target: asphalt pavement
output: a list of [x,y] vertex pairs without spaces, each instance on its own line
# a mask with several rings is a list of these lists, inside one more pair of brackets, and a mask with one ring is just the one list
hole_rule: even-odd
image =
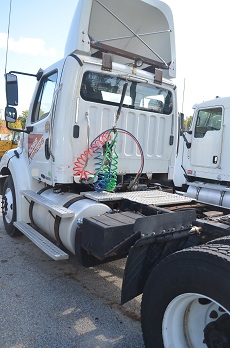
[[121,260],[89,268],[84,268],[78,264],[74,256],[70,256],[70,260],[60,261],[53,261],[24,236],[13,238],[9,237],[4,230],[1,213],[0,216],[0,348],[118,348],[144,348],[141,330],[140,319],[140,306],[141,298],[139,297],[122,306],[120,304],[120,298],[122,278],[126,260]]

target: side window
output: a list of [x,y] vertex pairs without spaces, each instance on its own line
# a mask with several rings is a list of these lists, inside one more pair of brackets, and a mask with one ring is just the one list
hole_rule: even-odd
[[53,97],[54,92],[57,79],[57,72],[56,72],[49,75],[47,75],[42,78],[34,106],[33,113],[32,122],[36,122],[46,117],[49,113],[50,112],[52,103]]
[[215,108],[205,109],[199,110],[196,123],[194,137],[197,138],[201,138],[205,136],[206,132],[219,130],[221,129],[222,115],[222,109],[221,107],[217,107]]

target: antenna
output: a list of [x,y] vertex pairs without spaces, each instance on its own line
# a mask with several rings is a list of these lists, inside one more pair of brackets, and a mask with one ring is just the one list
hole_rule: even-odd
[[10,28],[11,12],[12,0],[10,0],[9,16],[8,24],[7,39],[6,55],[5,62],[5,75],[6,73],[7,63],[8,53],[9,37]]
[[183,114],[184,102],[185,88],[185,79],[184,77],[184,82],[183,93],[182,106],[182,112]]

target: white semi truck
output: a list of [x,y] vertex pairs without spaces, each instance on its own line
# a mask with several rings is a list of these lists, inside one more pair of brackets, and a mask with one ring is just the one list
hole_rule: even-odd
[[202,201],[221,206],[230,208],[230,172],[229,151],[230,140],[229,136],[230,124],[230,97],[223,98],[217,97],[213,99],[194,105],[194,112],[191,127],[187,132],[182,132],[179,143],[179,149],[175,166],[174,183],[177,188],[183,188],[187,196]]
[[[12,237],[23,233],[54,260],[67,259],[72,252],[82,265],[87,267],[119,258],[127,258],[121,296],[122,304],[143,293],[141,311],[141,319],[144,341],[147,348],[230,347],[230,276],[230,244],[229,240],[230,210],[169,192],[155,183],[173,179],[179,135],[176,88],[172,80],[176,75],[176,64],[173,17],[170,8],[163,2],[156,0],[78,0],[66,46],[64,59],[43,70],[34,75],[38,82],[30,106],[26,126],[23,130],[19,147],[8,151],[2,158],[0,163],[3,222],[7,233]],[[7,104],[5,111],[7,126],[16,121],[18,100],[17,71],[11,71],[6,76],[6,88]]]

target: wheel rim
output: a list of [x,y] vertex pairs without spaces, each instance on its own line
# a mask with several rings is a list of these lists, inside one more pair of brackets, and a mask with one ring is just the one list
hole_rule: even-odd
[[[162,331],[163,339],[165,348],[175,347],[179,348],[214,347],[216,337],[210,341],[214,342],[207,344],[207,338],[204,337],[204,330],[210,322],[216,322],[224,314],[228,315],[228,322],[230,321],[229,312],[225,309],[217,302],[209,298],[199,294],[189,293],[180,295],[173,299],[168,306],[165,312],[163,320]],[[224,336],[224,332],[220,332],[220,336],[218,339],[224,342],[230,338]]]
[[5,219],[5,220],[8,224],[11,223],[11,222],[13,218],[13,196],[12,192],[10,188],[7,188],[7,189],[4,196],[3,195],[2,204],[2,212]]

